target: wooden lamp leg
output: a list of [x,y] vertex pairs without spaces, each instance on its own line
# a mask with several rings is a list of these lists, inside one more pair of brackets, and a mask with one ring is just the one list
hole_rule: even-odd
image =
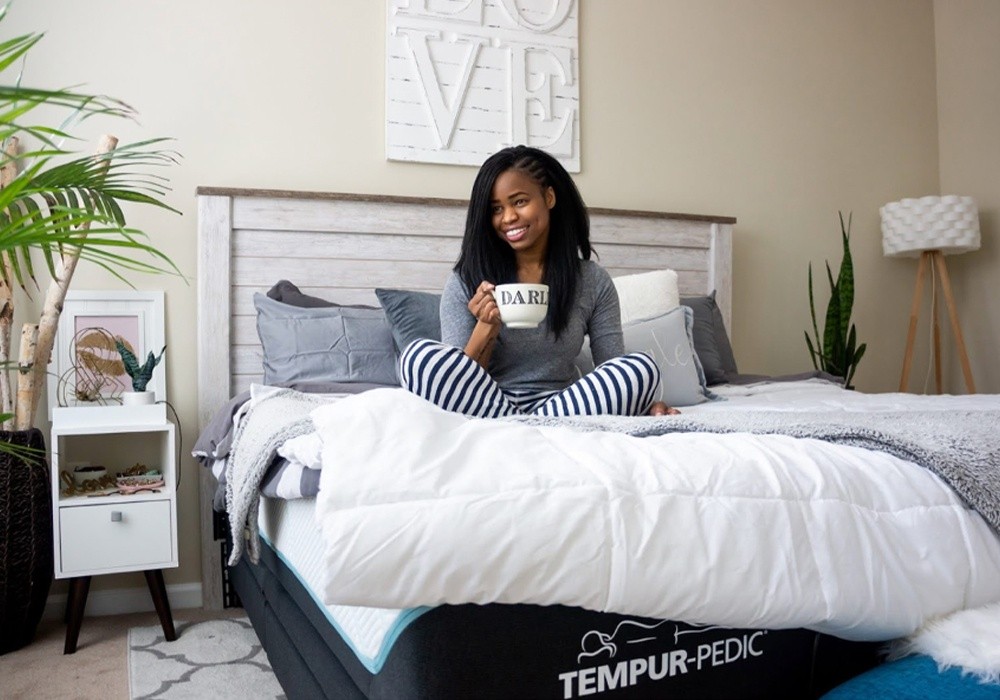
[[934,258],[937,270],[941,279],[942,286],[962,369],[968,393],[976,393],[974,382],[963,336],[960,327],[957,310],[953,297],[949,278],[943,254],[936,250],[936,254]]
[[[941,346],[941,337],[938,307],[938,294],[937,287],[934,283],[934,267],[932,263],[931,267],[932,277],[931,306],[932,333],[935,385],[937,394],[941,394],[943,390],[942,375]],[[942,255],[939,250],[930,252],[932,262],[937,260]]]
[[908,380],[912,364],[912,360],[922,294],[924,278],[928,265],[930,252],[923,252],[919,261],[915,288],[910,311],[909,326],[902,371],[899,390],[901,392],[907,391]]

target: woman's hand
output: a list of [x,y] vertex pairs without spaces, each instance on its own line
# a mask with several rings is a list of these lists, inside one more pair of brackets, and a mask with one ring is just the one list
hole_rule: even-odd
[[498,330],[501,323],[500,314],[493,293],[495,285],[487,281],[483,281],[478,287],[468,303],[468,308],[478,322],[493,326]]
[[488,371],[493,348],[501,328],[500,313],[492,293],[496,285],[483,280],[468,302],[468,308],[477,321],[465,348],[465,354],[473,359],[481,366]]
[[653,416],[678,415],[681,413],[678,409],[671,407],[661,401],[657,401],[652,404],[648,412],[648,415]]

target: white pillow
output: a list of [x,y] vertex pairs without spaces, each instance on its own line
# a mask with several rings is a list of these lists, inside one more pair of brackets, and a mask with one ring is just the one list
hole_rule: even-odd
[[680,305],[676,270],[665,269],[616,277],[612,280],[618,293],[621,310],[621,320],[623,324],[650,319],[661,315]]

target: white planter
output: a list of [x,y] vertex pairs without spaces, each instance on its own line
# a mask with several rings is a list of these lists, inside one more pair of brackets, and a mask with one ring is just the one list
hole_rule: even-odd
[[123,405],[128,406],[149,405],[155,403],[155,392],[151,391],[137,392],[131,391],[127,391],[122,393],[122,401]]

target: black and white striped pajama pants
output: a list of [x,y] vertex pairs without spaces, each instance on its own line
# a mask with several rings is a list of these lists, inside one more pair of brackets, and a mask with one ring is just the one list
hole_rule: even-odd
[[658,394],[661,378],[659,369],[650,356],[644,353],[632,353],[608,360],[563,390],[526,393],[506,391],[482,367],[459,348],[431,340],[424,339],[411,342],[400,355],[399,368],[402,386],[444,409],[475,417],[494,418],[520,414],[531,414],[547,416],[596,415],[641,415],[646,413]]

